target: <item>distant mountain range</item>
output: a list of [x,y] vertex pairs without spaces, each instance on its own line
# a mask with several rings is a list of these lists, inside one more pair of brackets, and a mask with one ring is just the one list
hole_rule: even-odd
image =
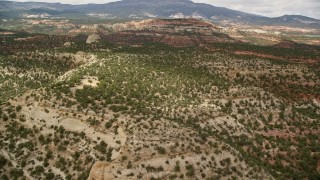
[[297,15],[286,15],[279,17],[273,18],[242,12],[221,7],[217,7],[207,4],[201,3],[197,3],[187,0],[121,0],[123,1],[113,2],[105,4],[93,4],[75,5],[56,3],[26,2],[0,1],[0,18],[46,18],[51,17],[55,18],[59,17],[72,18],[95,17],[110,19],[135,19],[158,18],[194,18],[207,19],[217,23],[237,23],[261,25],[278,25],[300,27],[320,28],[320,20],[308,17]]

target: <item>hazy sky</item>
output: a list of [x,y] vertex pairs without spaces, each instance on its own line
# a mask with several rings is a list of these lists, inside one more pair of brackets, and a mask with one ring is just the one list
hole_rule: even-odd
[[[193,0],[193,2],[198,2],[205,3],[228,8],[242,11],[250,13],[258,14],[267,16],[272,17],[288,14],[300,15],[304,15],[320,19],[320,0]],[[110,2],[118,0],[33,0],[31,1],[47,2],[58,2],[72,4],[78,4],[95,3],[100,4]],[[31,0],[16,0],[19,1],[29,1]]]

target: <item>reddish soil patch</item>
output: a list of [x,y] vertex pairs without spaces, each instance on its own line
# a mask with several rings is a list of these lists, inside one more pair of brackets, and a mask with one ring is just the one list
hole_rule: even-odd
[[160,42],[167,44],[171,46],[178,47],[192,46],[196,45],[196,44],[191,37],[187,36],[165,36],[163,40]]
[[246,51],[235,51],[234,54],[241,55],[247,55],[259,57],[265,58],[269,58],[279,60],[287,60],[299,62],[303,63],[314,64],[318,62],[318,60],[314,59],[302,59],[302,58],[300,59],[288,57],[284,57],[276,56],[268,54],[254,53],[256,52]]
[[287,138],[291,138],[295,137],[295,134],[281,131],[277,130],[270,130],[267,132],[259,133],[261,134],[268,137],[272,136],[274,137]]
[[[153,42],[158,40],[158,41],[160,40],[159,37],[145,34],[142,35],[143,32],[139,31],[136,32],[132,31],[123,31],[125,32],[116,33],[118,34],[107,35],[105,38],[107,41],[115,44],[130,45],[141,45],[146,42]],[[137,33],[140,33],[138,36]]]
[[300,93],[299,95],[298,93],[298,97],[299,97],[306,100],[315,99],[319,102],[320,102],[320,96],[315,95],[311,94],[304,94]]
[[280,59],[284,59],[280,57],[267,54],[253,53],[255,52],[245,51],[235,51],[234,53],[238,55],[251,55],[264,58]]
[[234,40],[227,36],[223,36],[219,34],[215,35],[216,34],[210,35],[192,35],[194,34],[186,35],[179,35],[172,33],[167,33],[155,31],[146,31],[140,30],[142,31],[124,31],[114,34],[107,35],[103,37],[103,38],[109,42],[116,44],[127,45],[141,45],[145,43],[149,43],[156,42],[166,44],[170,46],[177,47],[186,47],[199,46],[202,44],[207,44],[216,42],[233,42]]
[[278,44],[274,45],[274,47],[287,48],[295,48],[298,44],[296,42],[290,41],[283,41]]

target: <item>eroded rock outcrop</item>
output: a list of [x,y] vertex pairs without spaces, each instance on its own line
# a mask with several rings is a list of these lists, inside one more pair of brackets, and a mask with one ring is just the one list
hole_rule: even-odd
[[106,167],[107,168],[109,164],[107,162],[103,162],[99,161],[95,163],[92,167],[88,180],[106,180],[113,179],[113,178],[112,174],[110,174],[106,171]]
[[86,41],[86,44],[89,44],[97,42],[101,39],[99,35],[95,34],[91,34],[93,35],[89,35]]

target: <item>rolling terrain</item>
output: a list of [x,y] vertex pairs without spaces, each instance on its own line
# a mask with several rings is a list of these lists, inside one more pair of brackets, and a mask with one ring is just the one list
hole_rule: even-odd
[[320,21],[309,17],[290,15],[272,18],[246,13],[185,0],[162,1],[146,0],[125,0],[106,4],[71,5],[54,3],[0,1],[0,179],[83,179],[96,180],[119,179],[282,179],[320,179]]
[[121,24],[114,24],[112,28],[107,28],[102,25],[88,30],[87,34],[69,35],[32,33],[9,30],[3,30],[1,35],[0,76],[0,115],[1,119],[0,152],[1,179],[183,179],[316,179],[320,177],[320,148],[319,143],[320,121],[320,46],[301,44],[286,40],[272,45],[264,46],[246,43],[223,33],[219,27],[206,21],[191,19],[152,19]]

